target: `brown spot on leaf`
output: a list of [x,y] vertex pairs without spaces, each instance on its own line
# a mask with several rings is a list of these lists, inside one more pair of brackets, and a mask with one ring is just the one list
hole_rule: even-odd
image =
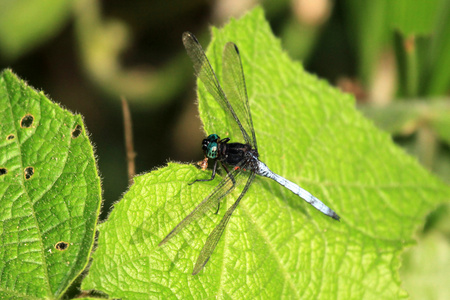
[[69,246],[70,245],[66,242],[62,241],[59,242],[55,244],[55,249],[59,250],[60,251],[65,251]]
[[24,171],[25,179],[29,180],[27,179],[29,179],[33,176],[34,172],[34,168],[30,166],[26,168],[25,169]]
[[76,138],[80,135],[82,131],[82,127],[81,126],[77,124],[73,131],[72,132],[72,138]]
[[29,114],[26,114],[22,119],[20,124],[22,128],[30,128],[32,126],[34,119],[33,115]]

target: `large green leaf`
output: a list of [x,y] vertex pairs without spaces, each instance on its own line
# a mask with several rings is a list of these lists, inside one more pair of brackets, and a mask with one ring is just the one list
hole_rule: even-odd
[[[98,248],[93,256],[93,264],[81,287],[106,292],[110,297],[127,299],[168,298],[294,298],[341,298],[346,299],[373,298],[380,299],[405,297],[398,274],[400,255],[406,246],[413,244],[413,234],[429,210],[450,197],[449,189],[423,169],[418,163],[393,144],[389,136],[379,131],[355,109],[353,99],[304,71],[299,63],[291,61],[281,48],[264,18],[262,10],[258,8],[238,21],[233,20],[221,30],[213,29],[213,39],[207,53],[220,81],[222,48],[228,40],[235,42],[240,48],[261,159],[274,171],[299,184],[317,196],[341,216],[341,223],[325,216],[275,182],[258,177],[232,217],[223,236],[205,269],[196,276],[191,275],[197,257],[208,235],[219,222],[226,208],[237,196],[237,192],[229,196],[217,215],[210,211],[161,248],[157,246],[164,236],[194,208],[212,189],[220,179],[205,183],[187,184],[198,178],[208,178],[211,173],[198,170],[193,166],[171,163],[165,167],[135,178],[135,183],[115,207],[107,221],[101,225]],[[239,132],[232,132],[223,112],[200,84],[199,91],[199,110],[207,133],[217,133],[223,138],[228,136],[234,141],[243,141]]]
[[100,183],[93,152],[80,115],[74,115],[47,99],[42,92],[37,92],[20,80],[8,69],[0,73],[0,242],[0,299],[25,298],[59,298],[86,266],[93,244],[96,223],[101,201]]

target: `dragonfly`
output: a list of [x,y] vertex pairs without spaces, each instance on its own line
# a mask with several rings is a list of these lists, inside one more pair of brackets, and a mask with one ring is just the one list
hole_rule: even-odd
[[233,204],[227,210],[219,223],[209,235],[198,257],[191,275],[197,275],[207,263],[219,241],[232,215],[257,175],[267,177],[274,180],[310,204],[325,215],[339,221],[340,217],[331,209],[309,192],[294,183],[271,171],[259,158],[256,138],[252,120],[242,64],[238,48],[232,41],[226,44],[223,51],[222,70],[222,86],[220,83],[202,47],[194,35],[189,32],[183,32],[182,39],[186,50],[193,63],[196,75],[204,85],[206,89],[220,105],[231,122],[232,126],[242,133],[244,143],[230,142],[230,138],[221,138],[216,134],[211,134],[202,141],[202,147],[205,157],[199,164],[204,171],[207,167],[209,159],[214,161],[211,177],[207,179],[198,179],[193,182],[210,181],[215,178],[218,162],[226,172],[226,175],[207,197],[168,234],[159,244],[160,247],[165,244],[191,223],[201,217],[204,213],[217,207],[216,214],[219,210],[221,201],[226,196],[237,186],[245,184],[240,194]]

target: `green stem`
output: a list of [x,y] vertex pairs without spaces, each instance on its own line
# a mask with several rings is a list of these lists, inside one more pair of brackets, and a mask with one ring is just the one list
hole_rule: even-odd
[[405,40],[404,44],[406,57],[405,72],[405,92],[407,97],[414,97],[418,96],[418,80],[419,78],[418,73],[417,50],[416,52],[415,37],[411,36]]

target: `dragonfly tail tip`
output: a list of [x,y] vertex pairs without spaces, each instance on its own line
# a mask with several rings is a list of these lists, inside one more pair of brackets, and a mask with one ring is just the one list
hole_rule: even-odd
[[327,211],[329,212],[323,213],[326,215],[338,221],[340,221],[340,217],[332,210]]
[[333,212],[332,216],[331,214],[330,216],[334,219],[340,222],[340,218],[337,214]]

